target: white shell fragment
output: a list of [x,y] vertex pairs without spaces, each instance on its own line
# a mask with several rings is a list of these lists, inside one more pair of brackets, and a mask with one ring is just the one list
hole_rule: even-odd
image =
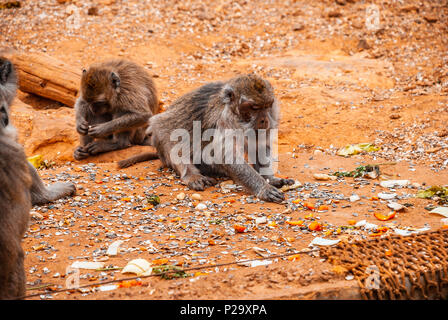
[[314,173],[316,174],[313,174],[313,177],[317,180],[326,181],[331,180],[335,180],[338,178],[335,176],[331,176],[327,174],[318,173]]
[[259,255],[265,258],[268,258],[271,254],[265,249],[264,249],[257,247],[253,247],[252,249]]
[[197,210],[203,210],[207,209],[207,205],[203,203],[199,203],[195,208]]
[[408,180],[386,180],[380,182],[380,186],[384,187],[385,188],[393,188],[399,186],[404,187],[410,184],[410,181]]
[[152,273],[152,269],[151,265],[147,260],[139,258],[140,259],[135,259],[131,261],[125,266],[121,272],[122,273],[132,273],[137,275],[138,276],[147,276],[151,274]]
[[104,268],[104,263],[102,262],[96,262],[78,261],[74,261],[76,262],[72,263],[71,268],[82,269],[87,269],[92,270]]
[[361,220],[355,224],[355,227],[364,227],[364,229],[369,230],[378,228],[377,224],[369,223],[365,220]]
[[378,198],[382,199],[383,200],[390,200],[394,199],[397,195],[396,193],[378,193]]
[[118,241],[114,241],[108,248],[106,254],[109,256],[116,256],[118,254],[120,245],[124,242],[121,240],[116,240]]
[[389,208],[395,211],[399,211],[405,208],[404,206],[398,203],[394,202],[389,202],[387,205]]
[[330,240],[332,239],[327,239],[319,237],[315,237],[317,238],[314,238],[312,242],[311,242],[309,246],[314,246],[318,245],[319,246],[331,246],[336,244],[341,241],[339,240],[341,239]]
[[352,194],[354,195],[350,196],[349,200],[351,201],[349,202],[355,202],[360,200],[360,197],[356,194]]
[[267,218],[265,217],[259,217],[255,219],[255,223],[258,224],[263,224],[267,223]]
[[245,261],[239,262],[236,264],[243,266],[249,267],[266,266],[272,263],[272,260],[256,260],[254,261]]
[[279,189],[284,192],[286,192],[287,191],[296,189],[302,186],[302,185],[299,181],[295,180],[294,184],[290,185],[284,185]]
[[434,209],[429,212],[431,213],[438,214],[443,216],[447,218],[448,218],[448,207],[438,207],[434,208]]
[[110,285],[105,285],[98,287],[98,290],[102,292],[115,290],[116,289],[118,288],[118,285],[112,284]]
[[396,234],[403,236],[408,236],[412,234],[416,234],[422,232],[424,232],[430,230],[430,228],[428,227],[424,228],[422,228],[415,230],[412,231],[408,230],[401,229],[395,228],[394,230]]

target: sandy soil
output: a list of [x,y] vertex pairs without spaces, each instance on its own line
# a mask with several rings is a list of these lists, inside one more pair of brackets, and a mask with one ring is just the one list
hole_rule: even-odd
[[[43,1],[22,3],[22,8],[0,10],[0,46],[32,52],[44,52],[81,68],[110,57],[129,58],[144,65],[154,77],[165,108],[180,95],[209,81],[228,78],[241,73],[255,72],[270,80],[281,103],[282,115],[279,131],[279,175],[293,178],[302,183],[300,188],[288,192],[285,204],[263,203],[239,189],[224,194],[219,186],[200,192],[201,200],[191,200],[192,191],[187,189],[171,171],[160,168],[160,161],[144,163],[119,171],[114,163],[119,159],[140,152],[145,147],[136,147],[78,162],[61,161],[56,154],[68,145],[50,144],[35,151],[57,163],[53,168],[39,171],[45,182],[69,180],[77,184],[78,190],[76,197],[32,209],[30,227],[23,242],[29,294],[42,293],[31,299],[277,299],[339,297],[343,288],[352,288],[355,281],[314,253],[304,254],[295,262],[284,258],[270,259],[269,255],[287,254],[306,249],[316,236],[346,241],[378,235],[376,231],[349,226],[362,220],[389,227],[383,236],[394,233],[394,228],[441,228],[441,216],[429,213],[425,208],[437,205],[436,201],[414,198],[419,189],[447,183],[448,141],[447,120],[448,84],[447,7],[444,1],[406,1],[406,5],[395,1],[375,1],[380,13],[380,28],[370,29],[365,24],[367,4],[363,1],[208,1],[159,1],[155,2],[110,0],[82,1]],[[43,287],[53,290],[65,288],[66,268],[75,261],[102,261],[107,266],[123,267],[135,257],[149,260],[168,259],[168,264],[184,267],[211,266],[198,273],[188,271],[188,277],[169,280],[154,277],[142,279],[142,285],[103,292],[92,289],[60,293],[44,292]],[[407,205],[394,219],[384,222],[376,219],[374,213],[388,214],[387,201],[375,199],[378,193],[392,191],[379,186],[380,179],[341,178],[337,180],[317,181],[313,174],[355,169],[358,165],[379,164],[383,179],[409,179],[413,185],[395,189],[397,202]],[[336,155],[337,150],[348,143],[372,142],[382,148],[377,152],[344,158]],[[81,270],[81,285],[125,278],[119,270],[109,271]],[[235,265],[215,267],[220,264],[260,257],[253,247],[262,248],[272,262],[269,266],[250,267]],[[29,94],[19,93],[18,98],[38,110],[58,107],[70,114],[73,110]],[[118,257],[108,257],[105,250],[115,240],[124,240]],[[158,194],[162,203],[153,208],[144,201],[149,194]],[[317,207],[328,204],[328,210],[308,210],[298,200],[311,202]],[[309,231],[309,225],[317,220],[323,227],[323,231]],[[234,224],[246,226],[246,233],[235,233]],[[198,201],[207,204],[206,210],[194,210]],[[303,226],[288,225],[289,221],[304,220]],[[355,202],[348,200],[354,193],[361,198]],[[176,198],[183,191],[187,196],[184,201]],[[256,218],[266,218],[266,223],[257,224]]]

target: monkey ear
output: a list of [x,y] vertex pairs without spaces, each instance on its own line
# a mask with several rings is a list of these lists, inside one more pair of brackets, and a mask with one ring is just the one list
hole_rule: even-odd
[[112,86],[113,86],[115,90],[116,89],[120,86],[120,79],[118,75],[114,72],[111,72],[111,76]]
[[12,70],[12,65],[10,61],[6,60],[0,66],[0,83],[4,84],[7,81]]
[[229,103],[233,102],[235,98],[235,94],[234,89],[230,86],[228,85],[224,87],[222,94],[222,96],[224,103]]

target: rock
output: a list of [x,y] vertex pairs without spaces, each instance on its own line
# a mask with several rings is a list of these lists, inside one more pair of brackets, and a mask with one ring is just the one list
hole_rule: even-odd
[[424,18],[427,22],[431,23],[434,23],[438,21],[438,17],[432,14],[428,14],[424,16]]
[[351,201],[349,202],[355,202],[360,200],[360,197],[356,194],[352,194],[354,195],[350,196],[349,200]]
[[68,161],[73,161],[73,151],[78,143],[78,135],[75,129],[75,113],[73,108],[62,107],[58,109],[44,110],[37,111],[30,106],[15,98],[12,107],[12,121],[15,125],[18,131],[19,137],[19,142],[24,146],[25,152],[29,157],[38,154],[42,155],[44,160],[65,162]]
[[346,0],[335,0],[335,3],[339,5],[343,5],[342,6],[346,4],[347,3]]
[[97,16],[99,13],[99,11],[97,7],[90,7],[88,10],[88,15],[92,15]]
[[200,203],[194,208],[197,210],[203,210],[207,209],[207,208],[206,204],[202,203]]
[[327,174],[315,173],[314,175],[313,173],[313,177],[317,180],[324,181],[332,180],[336,180],[338,178],[335,176],[331,176]]
[[194,200],[200,201],[202,200],[202,196],[200,194],[196,193],[195,193],[191,195],[191,199]]
[[361,51],[363,50],[367,50],[371,48],[371,47],[367,41],[368,40],[362,39],[360,39],[357,45],[357,49]]
[[304,29],[305,27],[303,24],[299,23],[298,24],[294,24],[293,27],[293,31],[300,31]]
[[175,197],[179,200],[184,200],[186,198],[186,194],[182,192],[183,193],[180,193]]
[[33,218],[37,220],[41,220],[45,217],[44,216],[37,212],[32,212],[31,211],[30,216]]
[[386,205],[391,209],[395,211],[399,211],[405,208],[404,206],[398,203],[394,202],[391,202]]
[[399,186],[404,187],[409,185],[411,181],[407,180],[386,180],[380,182],[380,186],[384,187],[385,188],[393,188]]
[[319,155],[323,154],[323,151],[319,149],[315,149],[317,150],[314,150],[313,154],[315,155]]
[[255,221],[256,224],[263,224],[267,223],[267,218],[265,217],[258,217],[260,218],[256,218]]
[[328,13],[328,17],[333,18],[342,17],[342,13],[336,10],[330,10]]
[[400,11],[401,10],[403,12],[409,12],[413,11],[418,12],[419,10],[418,6],[414,5],[408,5],[401,7]]
[[401,115],[397,113],[394,113],[390,115],[389,118],[392,119],[397,119],[401,118]]
[[378,198],[382,199],[383,200],[389,200],[393,199],[398,195],[395,193],[378,193]]
[[119,246],[124,242],[121,240],[116,240],[118,241],[114,241],[108,248],[106,254],[109,256],[115,256],[117,255],[119,251]]

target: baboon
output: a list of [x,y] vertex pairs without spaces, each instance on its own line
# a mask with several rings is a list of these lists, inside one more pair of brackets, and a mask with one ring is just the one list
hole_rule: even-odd
[[130,61],[120,59],[116,59],[91,65],[88,70],[83,70],[81,81],[81,94],[75,103],[76,115],[76,129],[80,136],[80,145],[74,150],[74,159],[79,160],[101,153],[126,148],[132,145],[144,145],[148,143],[145,133],[148,120],[151,116],[159,112],[159,108],[156,87],[151,77],[144,68]]
[[25,294],[25,286],[24,253],[21,245],[21,241],[28,226],[29,214],[31,207],[31,195],[30,190],[32,182],[27,160],[23,149],[9,133],[9,118],[8,109],[13,97],[15,90],[8,80],[8,76],[13,79],[10,75],[12,68],[10,63],[0,58],[0,299],[17,299]]
[[[17,86],[17,76],[14,67],[10,61],[0,57],[0,95],[2,95],[3,103],[1,113],[4,117],[0,124],[3,126],[4,134],[9,136],[10,139],[17,142],[18,139],[16,130],[9,120],[9,107],[16,94]],[[30,189],[32,202],[33,205],[40,205],[51,202],[64,197],[72,195],[76,192],[75,184],[58,182],[46,187],[45,186],[39,176],[37,171],[31,163],[27,162],[28,170],[32,179],[32,184]]]
[[[257,135],[255,140],[249,141],[245,138],[243,145],[229,148],[233,158],[240,148],[246,153],[251,144],[256,146],[257,156],[252,166],[244,159],[240,161],[223,162],[203,161],[199,163],[193,160],[198,157],[203,157],[203,151],[211,146],[216,146],[212,156],[227,146],[228,142],[223,143],[223,137],[226,133],[214,137],[210,142],[201,140],[200,145],[200,151],[191,146],[196,142],[188,140],[189,157],[187,162],[172,161],[173,155],[178,155],[179,146],[177,141],[172,141],[171,134],[177,129],[184,129],[191,138],[194,128],[194,121],[200,121],[200,127],[201,135],[209,129],[224,130],[228,129],[235,130],[260,132],[264,130],[268,137],[278,127],[279,115],[279,107],[271,85],[268,81],[256,75],[250,74],[236,77],[225,82],[213,82],[205,85],[177,99],[165,112],[155,115],[150,119],[147,133],[151,140],[150,144],[157,149],[157,154],[148,152],[118,162],[119,167],[123,168],[142,161],[154,159],[159,157],[163,164],[174,169],[188,187],[195,190],[202,190],[206,187],[216,184],[215,177],[226,176],[241,184],[260,199],[272,202],[280,202],[284,200],[284,194],[278,188],[284,185],[294,184],[294,180],[278,178],[274,176],[272,171],[261,170],[270,167],[272,163],[271,154],[271,146]],[[265,158],[259,157],[258,148],[265,148],[267,153]],[[228,150],[221,152],[228,154]]]

